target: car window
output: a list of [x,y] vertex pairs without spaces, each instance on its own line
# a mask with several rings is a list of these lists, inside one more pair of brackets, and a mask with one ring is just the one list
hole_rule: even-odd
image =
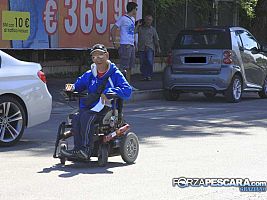
[[2,65],[2,59],[0,55],[0,69]]
[[227,31],[226,31],[225,31],[203,30],[205,31],[183,31],[179,33],[173,46],[174,49],[181,49],[179,48],[192,49],[200,48],[207,49],[222,49],[231,48],[230,37]]
[[259,48],[258,45],[258,44],[254,37],[249,33],[245,31],[240,31],[238,32],[242,42],[244,48],[248,50],[250,50],[254,48],[258,48],[257,49]]

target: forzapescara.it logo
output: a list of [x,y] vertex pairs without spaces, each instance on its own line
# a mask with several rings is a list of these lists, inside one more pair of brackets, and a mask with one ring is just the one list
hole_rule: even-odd
[[181,177],[177,178],[173,178],[172,181],[172,186],[181,188],[194,187],[239,187],[240,192],[266,192],[267,188],[267,181],[251,181],[247,178],[192,178]]

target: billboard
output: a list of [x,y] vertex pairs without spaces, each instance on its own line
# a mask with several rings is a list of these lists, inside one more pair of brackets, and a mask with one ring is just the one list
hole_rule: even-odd
[[126,13],[126,5],[129,1],[133,1],[139,4],[136,19],[142,19],[142,0],[0,0],[0,17],[1,21],[0,26],[0,48],[21,48],[38,49],[61,48],[90,48],[96,43],[102,43],[108,47],[112,47],[110,31],[112,27],[118,18]]

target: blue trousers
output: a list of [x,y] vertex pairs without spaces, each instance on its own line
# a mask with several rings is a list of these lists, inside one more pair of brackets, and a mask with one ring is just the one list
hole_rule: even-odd
[[72,127],[71,132],[73,133],[74,137],[74,147],[77,151],[78,150],[89,148],[92,149],[94,144],[93,140],[93,136],[95,132],[95,122],[102,120],[105,115],[111,109],[108,107],[104,107],[100,112],[96,112],[86,109],[82,109],[73,116],[72,123]]
[[146,77],[151,77],[153,72],[154,58],[154,50],[150,48],[146,48],[145,51],[139,51],[140,61],[140,70],[143,76]]

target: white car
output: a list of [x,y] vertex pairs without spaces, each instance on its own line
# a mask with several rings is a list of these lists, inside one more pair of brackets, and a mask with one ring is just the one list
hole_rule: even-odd
[[26,62],[18,60],[0,50],[0,146],[10,146],[16,144],[22,136],[25,127],[31,127],[46,121],[49,120],[52,107],[52,97],[47,88],[45,75],[41,70],[42,68],[40,64],[36,63]]

